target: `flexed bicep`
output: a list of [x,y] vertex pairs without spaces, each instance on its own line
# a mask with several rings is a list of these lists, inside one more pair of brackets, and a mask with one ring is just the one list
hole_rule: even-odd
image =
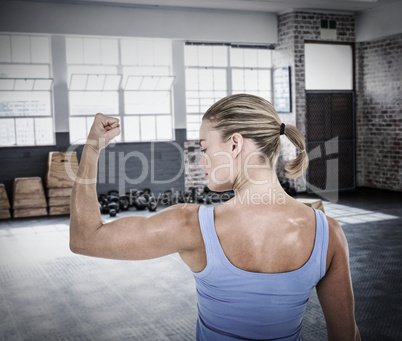
[[195,224],[198,224],[198,205],[190,205],[176,205],[163,210],[148,217],[136,216],[120,218],[112,221],[101,226],[95,231],[80,240],[80,245],[76,245],[72,249],[73,252],[90,256],[115,259],[134,260],[139,260],[157,258],[170,254],[187,250],[190,250],[196,246],[199,238]]

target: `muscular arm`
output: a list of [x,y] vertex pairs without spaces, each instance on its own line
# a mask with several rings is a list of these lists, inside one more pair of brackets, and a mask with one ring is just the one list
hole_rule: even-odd
[[202,246],[202,237],[198,227],[198,205],[176,205],[149,217],[128,217],[117,219],[103,225],[99,209],[96,190],[96,182],[98,158],[100,147],[95,141],[104,140],[106,146],[112,138],[118,135],[118,120],[98,114],[96,117],[81,158],[77,179],[74,184],[71,203],[70,232],[70,249],[76,253],[98,257],[118,259],[137,260],[154,258],[177,252],[181,254],[182,258],[191,262],[191,251]]
[[355,321],[354,310],[354,299],[349,266],[349,255],[347,241],[341,227],[334,219],[327,217],[329,225],[329,242],[327,258],[327,269],[326,274],[317,285],[317,294],[326,320],[328,337],[328,341],[360,341],[360,335]]

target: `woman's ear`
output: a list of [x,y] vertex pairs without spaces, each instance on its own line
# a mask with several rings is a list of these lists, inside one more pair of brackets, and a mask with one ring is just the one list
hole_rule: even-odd
[[237,157],[240,153],[243,147],[243,144],[244,140],[242,135],[238,133],[234,133],[231,138],[231,150],[232,156],[233,158]]

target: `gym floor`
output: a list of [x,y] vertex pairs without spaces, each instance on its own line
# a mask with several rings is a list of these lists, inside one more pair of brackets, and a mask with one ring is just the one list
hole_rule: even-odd
[[[140,262],[107,260],[81,256],[70,253],[68,245],[68,216],[0,221],[0,340],[84,340],[187,341],[195,339],[195,325],[197,316],[195,286],[191,273],[176,254],[154,260]],[[342,226],[349,242],[351,270],[355,296],[356,318],[363,340],[402,340],[402,294],[401,290],[402,238],[402,193],[365,188],[361,188],[354,191],[341,192],[338,203],[323,201],[326,214],[335,218]],[[303,335],[306,341],[326,341],[325,322],[314,291],[310,298],[304,320]],[[117,216],[137,213],[130,210]],[[150,214],[145,211],[137,214]]]

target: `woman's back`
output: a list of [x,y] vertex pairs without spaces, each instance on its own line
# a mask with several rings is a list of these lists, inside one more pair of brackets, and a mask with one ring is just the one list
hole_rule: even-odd
[[235,200],[216,207],[214,211],[215,226],[220,242],[225,254],[232,264],[241,269],[247,271],[265,273],[278,273],[287,272],[298,269],[306,263],[310,256],[313,249],[316,229],[316,217],[312,209],[290,197],[286,197],[286,204],[269,205],[265,204],[240,204]]
[[[289,248],[282,243],[277,248],[273,242],[269,240],[269,232],[273,229],[265,227],[265,221],[259,223],[256,214],[247,225],[232,221],[237,226],[241,226],[249,232],[244,233],[233,226],[233,237],[225,233],[228,206],[222,205],[214,208],[200,206],[199,219],[208,261],[204,270],[194,274],[197,285],[199,317],[197,324],[198,340],[272,339],[299,340],[305,306],[311,291],[325,273],[326,257],[328,242],[328,224],[323,213],[307,208],[313,215],[313,232],[312,244],[307,247],[309,254],[306,261],[296,269],[272,273],[260,273],[268,269],[279,269],[278,264],[289,264],[280,260],[270,261],[269,258],[293,257],[295,250],[285,251]],[[259,230],[252,228],[253,224],[260,224],[263,237],[259,240],[249,233]],[[295,235],[298,228],[291,227],[289,233]],[[271,266],[261,266],[267,258]],[[224,244],[231,247],[225,250]],[[220,219],[218,215],[226,212]],[[274,225],[273,220],[267,225]],[[279,250],[277,253],[269,248]],[[219,227],[213,223],[218,221]],[[275,229],[282,229],[279,225]],[[267,250],[268,256],[263,253]],[[231,217],[236,218],[237,213]]]

